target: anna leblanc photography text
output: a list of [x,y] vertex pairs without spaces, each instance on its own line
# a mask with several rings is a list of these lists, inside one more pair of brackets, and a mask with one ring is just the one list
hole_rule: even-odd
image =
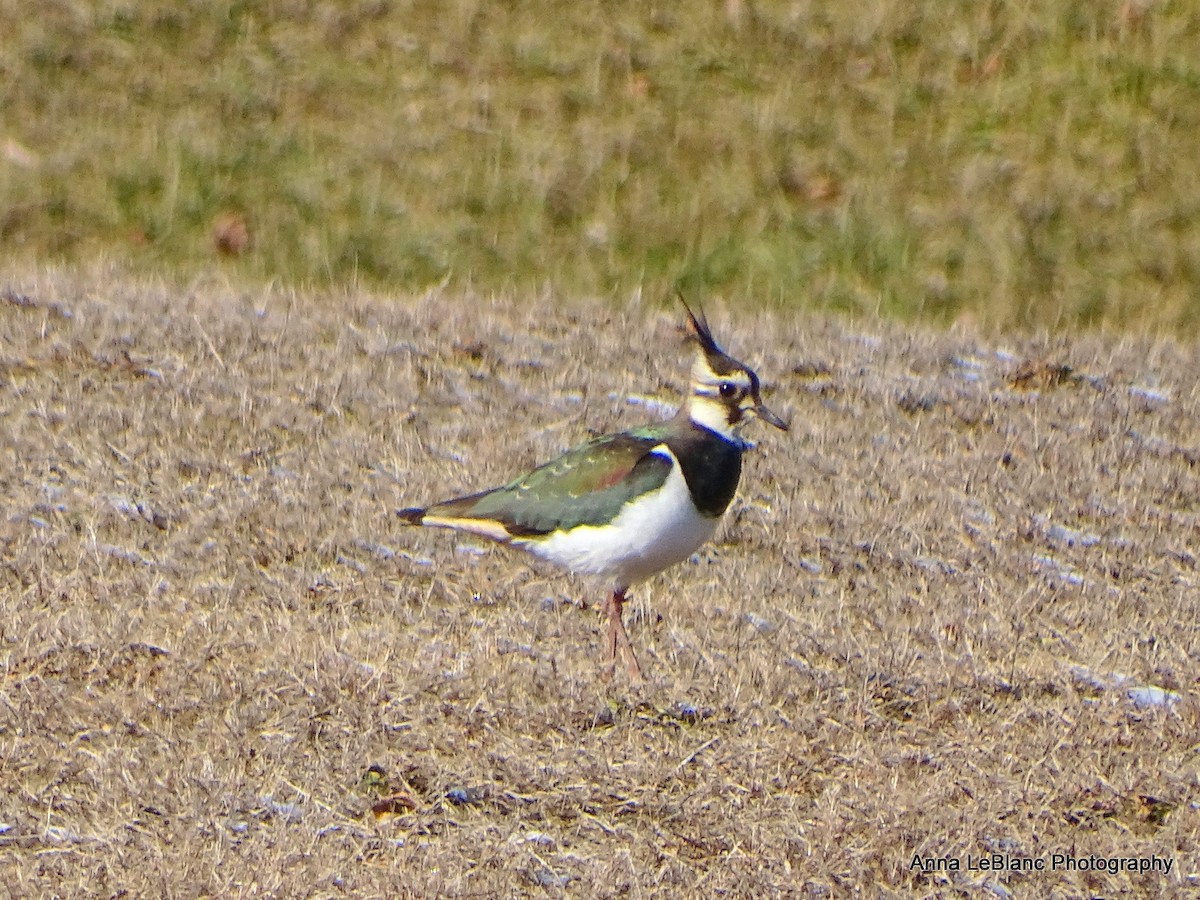
[[1123,871],[1144,873],[1149,872],[1160,872],[1165,875],[1170,874],[1174,864],[1174,858],[1154,855],[1150,856],[1108,857],[1090,855],[1080,856],[1074,854],[1057,852],[1044,856],[1029,857],[1008,855],[999,853],[980,855],[967,854],[965,858],[913,855],[908,868],[926,871],[1064,871],[1119,873]]

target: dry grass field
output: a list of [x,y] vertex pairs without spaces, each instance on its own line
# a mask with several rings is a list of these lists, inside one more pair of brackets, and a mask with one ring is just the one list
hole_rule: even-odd
[[[421,296],[247,290],[211,281],[179,289],[99,270],[75,275],[32,269],[0,285],[0,883],[12,897],[797,896],[1192,896],[1200,884],[1200,396],[1197,346],[1158,339],[999,337],[736,309],[708,301],[716,336],[764,375],[766,402],[793,420],[790,435],[758,430],[739,498],[711,547],[637,591],[630,627],[650,683],[598,683],[600,589],[465,537],[401,527],[393,508],[495,483],[587,436],[644,422],[678,399],[688,358],[677,310],[649,302],[620,309],[434,290]],[[1170,860],[1170,872],[1078,871],[1053,867],[1056,856]],[[988,871],[979,862],[1033,866],[1043,871]],[[939,872],[913,867],[913,856],[942,861]]]

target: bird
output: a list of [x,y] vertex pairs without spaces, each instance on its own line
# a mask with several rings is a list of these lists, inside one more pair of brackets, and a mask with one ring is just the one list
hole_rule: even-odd
[[502,486],[432,504],[395,510],[402,523],[462,531],[520,549],[576,574],[607,576],[612,586],[602,606],[607,628],[601,677],[611,681],[619,653],[631,682],[642,682],[643,674],[622,619],[629,588],[686,559],[709,540],[734,497],[741,477],[743,452],[751,445],[740,436],[747,421],[756,418],[784,432],[790,426],[762,403],[760,378],[752,368],[726,354],[715,340],[702,310],[697,316],[682,298],[687,326],[696,348],[687,396],[674,417],[644,427],[596,437]]

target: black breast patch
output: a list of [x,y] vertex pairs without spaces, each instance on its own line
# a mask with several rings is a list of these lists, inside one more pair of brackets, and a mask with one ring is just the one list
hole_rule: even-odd
[[712,518],[720,517],[733,499],[740,479],[742,450],[741,445],[728,440],[709,429],[695,425],[682,435],[668,439],[667,444],[680,463],[682,472],[696,506],[703,515]]

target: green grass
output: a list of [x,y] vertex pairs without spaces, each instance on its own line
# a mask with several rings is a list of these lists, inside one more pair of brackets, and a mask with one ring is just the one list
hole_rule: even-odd
[[[597,2],[508,4],[367,2],[336,4],[55,2],[32,16],[11,0],[0,4],[0,238],[6,251],[38,260],[121,259],[135,269],[187,276],[218,265],[252,281],[380,286],[412,291],[439,282],[502,292],[552,289],[556,295],[719,294],[758,303],[1022,327],[1133,326],[1194,332],[1200,321],[1200,180],[1195,177],[1195,136],[1200,130],[1200,9],[1176,0],[1139,8],[1136,4],[748,3],[614,6]],[[246,218],[253,243],[240,257],[217,261],[211,234],[215,218],[228,211]]]

